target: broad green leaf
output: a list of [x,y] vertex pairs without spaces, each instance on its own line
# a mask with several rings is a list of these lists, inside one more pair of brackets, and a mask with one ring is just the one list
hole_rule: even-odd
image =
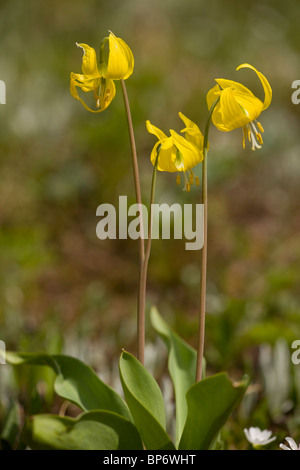
[[166,425],[164,402],[159,386],[152,376],[136,358],[127,352],[122,352],[120,360],[120,375],[125,397],[137,428],[145,445],[148,450],[171,449],[176,449],[165,431]]
[[85,411],[98,409],[112,411],[132,421],[132,417],[126,404],[122,398],[110,387],[100,380],[93,370],[81,361],[73,357],[62,355],[50,355],[42,353],[20,353],[6,352],[6,361],[14,365],[26,364],[37,365],[45,365],[51,367],[57,375],[54,384],[54,389],[58,395],[72,402]]
[[125,418],[112,412],[99,410],[85,413],[76,418],[62,417],[55,415],[36,415],[27,419],[24,435],[24,439],[31,449],[36,450],[143,450],[142,442],[136,427],[129,421]]
[[241,399],[245,392],[249,381],[246,379],[238,383],[231,382],[226,373],[221,373],[209,377],[193,385],[188,391],[186,396],[188,409],[187,419],[179,445],[179,450],[205,450],[210,449],[217,435],[227,420],[234,408]]
[[93,370],[81,361],[72,357],[60,355],[53,356],[60,368],[60,373],[57,377],[54,384],[56,393],[62,397],[77,404],[81,408],[86,411],[97,409],[112,411],[132,421],[132,418],[126,404],[119,394],[106,384],[95,374]]
[[152,325],[155,330],[162,339],[166,345],[168,350],[168,368],[174,386],[176,411],[176,444],[178,444],[186,421],[187,413],[186,393],[188,390],[195,382],[197,355],[196,350],[186,343],[177,333],[172,330],[159,314],[156,308],[152,307],[150,315]]

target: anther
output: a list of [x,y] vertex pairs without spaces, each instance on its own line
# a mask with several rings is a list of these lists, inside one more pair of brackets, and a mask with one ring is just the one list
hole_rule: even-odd
[[256,121],[257,126],[262,133],[264,132],[264,128],[263,127],[260,123],[261,122]]
[[262,145],[263,144],[263,140],[261,135],[262,134],[258,133],[256,135],[257,141],[260,142],[258,143]]

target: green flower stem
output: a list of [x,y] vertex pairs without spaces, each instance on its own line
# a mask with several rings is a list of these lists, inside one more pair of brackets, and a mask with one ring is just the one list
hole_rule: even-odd
[[206,124],[204,136],[203,150],[202,175],[202,203],[204,206],[204,224],[203,228],[204,236],[204,242],[202,250],[201,269],[200,299],[199,319],[198,340],[197,354],[196,375],[196,382],[200,381],[202,377],[203,359],[205,332],[206,295],[207,264],[207,216],[208,212],[207,189],[207,165],[208,143],[208,137],[212,114],[220,98],[218,98],[213,104],[210,109],[208,118]]
[[148,265],[150,256],[152,236],[152,217],[153,219],[152,207],[154,203],[155,195],[156,180],[157,170],[157,164],[158,158],[157,156],[155,164],[153,168],[152,182],[151,186],[150,203],[148,221],[148,235],[146,247],[144,260],[142,268],[141,280],[140,287],[140,294],[142,301],[143,308],[145,309],[146,297],[147,277],[148,269]]
[[[145,299],[144,290],[142,287],[142,278],[145,255],[144,233],[142,212],[142,208],[139,213],[141,237],[139,239],[139,285],[138,294],[137,317],[137,356],[140,362],[144,365],[145,330]],[[140,181],[138,164],[135,140],[130,107],[125,82],[122,78],[121,83],[125,107],[128,125],[129,135],[132,157],[134,180],[135,186],[136,202],[141,207],[142,203]]]

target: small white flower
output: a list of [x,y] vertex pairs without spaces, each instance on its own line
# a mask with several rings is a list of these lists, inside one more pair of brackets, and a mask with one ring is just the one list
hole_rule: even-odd
[[288,442],[289,446],[289,447],[283,444],[281,444],[278,446],[284,450],[300,450],[300,445],[299,443],[299,447],[296,443],[293,438],[289,437],[287,437],[284,439]]
[[255,447],[256,446],[261,446],[266,445],[275,440],[277,436],[271,437],[272,433],[272,431],[266,430],[261,430],[260,428],[256,427],[251,427],[248,429],[244,429],[244,432],[248,441]]

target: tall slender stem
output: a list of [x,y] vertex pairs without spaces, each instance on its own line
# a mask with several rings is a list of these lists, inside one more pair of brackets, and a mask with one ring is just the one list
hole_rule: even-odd
[[149,209],[148,228],[148,235],[145,253],[144,261],[142,271],[140,289],[143,304],[145,307],[147,281],[148,265],[150,256],[152,236],[152,216],[153,218],[152,208],[154,203],[155,193],[156,180],[157,168],[157,158],[153,170],[152,182],[151,186],[150,205]]
[[218,98],[213,104],[210,110],[205,129],[204,138],[203,149],[202,178],[202,203],[204,206],[204,223],[203,228],[204,242],[202,250],[201,269],[200,298],[199,318],[198,341],[197,355],[196,374],[196,382],[200,381],[202,377],[205,333],[205,324],[206,302],[206,291],[207,269],[207,219],[208,209],[207,186],[207,165],[208,143],[208,135],[213,111],[220,98]]
[[139,285],[138,294],[137,317],[137,356],[140,362],[144,365],[145,332],[145,298],[143,294],[144,291],[141,286],[142,282],[142,276],[145,256],[144,233],[142,207],[142,202],[140,182],[138,163],[135,139],[130,108],[125,82],[122,78],[121,83],[124,101],[127,119],[132,156],[133,170],[135,187],[136,201],[140,208],[139,212],[141,237],[139,239]]

